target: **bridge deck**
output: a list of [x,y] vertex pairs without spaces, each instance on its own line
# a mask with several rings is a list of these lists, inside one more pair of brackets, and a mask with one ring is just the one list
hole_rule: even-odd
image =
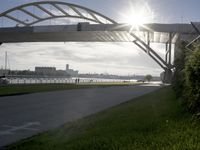
[[[0,28],[0,42],[4,43],[25,42],[61,42],[66,41],[66,42],[70,41],[75,42],[129,42],[135,39],[128,33],[131,27],[130,25],[120,24],[96,24],[82,23],[79,25],[65,25],[45,26],[23,27]],[[146,24],[145,27],[140,27],[139,31],[135,30],[133,31],[142,39],[146,40],[149,33],[149,38],[150,42],[161,43],[166,43],[169,39],[169,34],[172,33],[173,35],[172,43],[175,43],[177,39],[179,34],[186,34],[195,35],[196,33],[195,29],[189,24]]]

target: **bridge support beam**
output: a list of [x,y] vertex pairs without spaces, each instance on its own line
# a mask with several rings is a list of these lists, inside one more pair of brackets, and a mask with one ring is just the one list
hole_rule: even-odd
[[135,40],[132,42],[136,45],[146,53],[153,59],[157,62],[157,64],[161,66],[161,68],[165,69],[166,68],[170,68],[170,65],[166,64],[168,63],[164,61],[166,60],[164,60],[156,53],[157,52],[153,50],[150,46],[150,42],[147,43],[147,44],[141,39],[139,37],[132,33],[129,34],[133,37],[134,37]]
[[170,67],[172,64],[172,35],[173,34],[169,33],[169,40],[166,44],[166,52],[165,57],[165,61]]
[[163,83],[170,84],[172,82],[173,74],[172,70],[170,69],[165,69],[165,71],[161,73],[161,75],[160,76]]
[[135,38],[136,39],[132,42],[136,45],[142,50],[150,56],[161,68],[163,68],[164,71],[165,72],[161,73],[161,79],[163,83],[171,83],[172,81],[173,74],[172,69],[173,67],[171,58],[172,56],[171,52],[172,50],[172,35],[170,32],[169,36],[169,40],[166,44],[166,51],[165,60],[158,55],[150,46],[150,42],[147,38],[147,43],[146,43],[137,36],[135,34],[131,33],[130,34],[131,36]]

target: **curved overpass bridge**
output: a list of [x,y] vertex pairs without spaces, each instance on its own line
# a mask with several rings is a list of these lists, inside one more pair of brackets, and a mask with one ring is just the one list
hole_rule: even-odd
[[[139,30],[134,28],[130,25],[118,23],[112,19],[95,11],[82,6],[77,5],[63,2],[55,1],[44,1],[40,2],[37,2],[25,4],[8,10],[0,14],[0,18],[5,18],[8,20],[12,21],[11,27],[0,27],[0,44],[5,43],[30,42],[91,42],[131,42],[138,46],[142,50],[154,60],[164,71],[163,82],[170,82],[172,75],[172,70],[174,67],[172,61],[172,44],[176,44],[179,40],[185,40],[189,41],[198,35],[199,24],[146,24],[140,27]],[[69,22],[72,24],[56,25],[40,25],[45,21],[59,18],[64,18],[81,19],[81,23]],[[151,43],[162,43],[166,45],[165,55],[165,59],[158,55],[155,50],[151,47]],[[16,13],[20,14],[21,18],[16,17]]]

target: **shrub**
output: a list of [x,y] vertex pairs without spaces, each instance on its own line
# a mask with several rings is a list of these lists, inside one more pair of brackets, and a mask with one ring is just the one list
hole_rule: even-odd
[[145,78],[146,81],[150,82],[152,79],[153,78],[152,75],[146,75]]
[[187,44],[187,43],[183,41],[181,42],[177,45],[178,50],[179,48],[179,52],[180,53],[176,54],[176,59],[174,61],[175,69],[172,82],[173,84],[173,89],[175,90],[176,94],[177,97],[179,98],[183,96],[183,92],[185,80],[185,74],[184,69],[185,65],[186,57],[187,56],[189,52],[188,51],[185,47]]
[[184,94],[184,100],[188,107],[192,112],[200,112],[200,47],[197,47],[195,51],[189,56],[186,62],[184,71],[185,73]]

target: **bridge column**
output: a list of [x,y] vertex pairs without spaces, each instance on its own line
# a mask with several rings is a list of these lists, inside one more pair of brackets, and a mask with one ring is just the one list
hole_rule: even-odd
[[132,42],[136,45],[142,50],[146,53],[162,68],[163,68],[164,72],[162,73],[161,74],[161,79],[163,82],[164,83],[171,83],[173,74],[172,70],[173,66],[171,62],[171,58],[172,42],[172,35],[170,32],[169,36],[169,40],[166,44],[166,56],[165,60],[155,51],[150,47],[150,42],[148,33],[147,35],[147,43],[146,43],[134,34],[132,33],[129,34],[135,38],[136,39]]
[[172,70],[167,68],[166,68],[164,72],[161,73],[161,79],[163,83],[165,83],[170,84],[172,82],[173,74]]
[[169,40],[166,44],[166,48],[165,61],[168,65],[167,68],[164,69],[164,72],[161,73],[161,79],[163,82],[164,83],[171,83],[172,81],[173,74],[172,67],[173,69],[172,60],[172,33],[169,33]]
[[171,61],[172,57],[172,35],[173,34],[169,33],[169,40],[166,44],[166,50],[165,59],[166,63],[170,66],[172,65],[172,59]]

